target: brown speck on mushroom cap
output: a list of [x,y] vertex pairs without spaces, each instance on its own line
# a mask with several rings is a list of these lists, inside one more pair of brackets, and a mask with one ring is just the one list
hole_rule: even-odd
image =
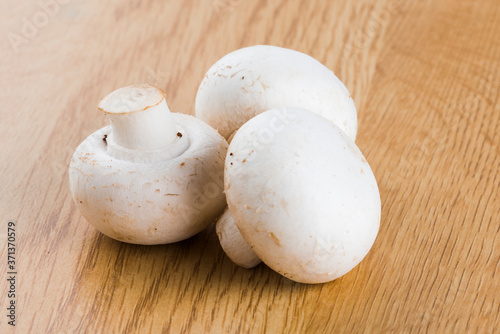
[[107,144],[107,134],[104,134],[103,139],[104,143]]
[[178,132],[177,131],[177,136],[180,137],[182,137],[182,133]]
[[272,239],[277,246],[281,246],[280,240],[279,240],[273,232],[270,232],[268,235],[270,239]]

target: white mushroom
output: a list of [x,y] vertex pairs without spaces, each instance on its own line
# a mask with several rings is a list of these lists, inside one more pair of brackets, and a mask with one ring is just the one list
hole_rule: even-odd
[[[331,281],[349,272],[364,258],[372,246],[378,233],[381,210],[380,196],[375,178],[367,162],[355,144],[343,131],[322,117],[305,110],[288,108],[269,111],[256,116],[240,128],[230,144],[225,163],[225,191],[230,211],[242,236],[257,256],[275,271],[297,282],[316,283]],[[233,252],[225,244],[226,253]]]
[[223,57],[210,68],[202,82],[197,93],[195,110],[197,117],[203,120],[216,129],[227,139],[243,124],[256,115],[273,108],[290,107],[302,108],[318,113],[334,123],[354,141],[356,136],[357,126],[357,117],[355,105],[347,89],[332,71],[313,58],[305,54],[293,50],[272,46],[258,45],[237,50]]
[[149,85],[134,85],[119,89],[109,94],[100,102],[99,107],[109,117],[111,124],[93,133],[78,146],[71,161],[69,172],[71,191],[77,206],[87,221],[104,234],[117,240],[139,244],[158,244],[169,243],[185,239],[199,232],[218,217],[225,207],[225,197],[223,193],[222,177],[224,160],[227,150],[227,142],[214,129],[192,116],[170,113],[162,90]]

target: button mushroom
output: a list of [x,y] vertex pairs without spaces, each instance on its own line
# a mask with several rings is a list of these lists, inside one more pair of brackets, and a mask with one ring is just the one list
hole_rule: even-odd
[[354,103],[347,89],[332,71],[310,56],[293,50],[272,46],[258,45],[237,50],[223,57],[212,66],[206,74],[197,92],[195,109],[197,117],[203,120],[216,129],[227,139],[242,125],[257,114],[274,108],[289,107],[303,108],[318,113],[334,123],[354,141],[356,136],[357,126],[357,115]]
[[87,221],[104,234],[117,240],[139,244],[160,244],[174,242],[185,239],[199,232],[218,217],[225,206],[222,179],[224,160],[227,150],[227,142],[214,129],[192,116],[170,113],[162,90],[149,85],[133,85],[113,91],[100,102],[99,107],[110,119],[110,124],[92,134],[79,145],[72,158],[69,170],[70,188],[77,206]]
[[[225,190],[230,212],[242,237],[259,258],[272,269],[294,281],[306,283],[320,283],[333,280],[349,272],[363,259],[373,245],[379,229],[381,205],[377,183],[368,163],[352,140],[335,125],[317,114],[301,109],[288,108],[268,111],[253,118],[240,128],[230,144],[225,163]],[[234,247],[240,247],[234,232],[223,233],[227,227],[222,225],[218,227],[219,235],[232,235],[222,246],[228,254],[239,256]],[[250,252],[247,248],[243,261],[248,263]]]

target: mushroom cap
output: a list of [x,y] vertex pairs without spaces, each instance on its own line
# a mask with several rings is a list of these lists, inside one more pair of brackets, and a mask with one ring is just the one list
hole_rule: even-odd
[[332,71],[310,56],[296,51],[274,46],[258,45],[237,50],[223,57],[212,66],[206,74],[198,90],[195,108],[197,117],[203,120],[216,129],[227,139],[242,125],[251,118],[263,112],[274,108],[289,107],[303,108],[318,113],[334,123],[354,141],[356,136],[357,128],[357,115],[354,103],[347,89]]
[[249,121],[238,130],[229,147],[225,163],[225,190],[230,211],[243,237],[260,259],[275,271],[297,282],[310,283],[320,283],[333,280],[347,273],[361,261],[371,248],[378,233],[381,211],[381,204],[377,183],[368,163],[352,140],[339,128],[319,115],[305,110],[287,108],[268,111],[257,116]]
[[102,138],[110,134],[110,126],[106,126],[92,134],[79,145],[72,158],[69,171],[70,187],[77,206],[87,221],[105,235],[124,242],[140,244],[161,244],[174,242],[188,238],[204,229],[219,216],[225,207],[225,197],[223,191],[223,170],[224,160],[227,150],[227,143],[213,128],[191,116],[180,114],[171,114],[179,132],[177,140],[165,149],[149,151],[134,150],[129,152],[126,148],[114,148]]

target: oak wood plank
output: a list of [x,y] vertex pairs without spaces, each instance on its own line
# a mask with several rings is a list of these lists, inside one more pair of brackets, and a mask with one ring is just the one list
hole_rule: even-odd
[[[0,332],[42,333],[187,332],[350,333],[373,332],[492,333],[500,327],[500,100],[500,4],[497,0],[473,1],[360,0],[355,2],[282,0],[90,1],[67,0],[52,6],[43,22],[43,9],[38,2],[0,1],[1,48],[0,77],[1,110],[0,135],[1,166],[0,231]],[[359,127],[357,143],[370,163],[379,184],[382,201],[381,229],[371,253],[352,272],[331,283],[319,285],[297,284],[282,277],[263,265],[251,270],[236,267],[221,251],[213,226],[189,240],[162,246],[138,246],[118,242],[101,235],[86,222],[71,200],[67,169],[73,150],[89,134],[108,123],[96,107],[100,98],[117,87],[140,82],[155,84],[166,90],[170,110],[193,115],[196,90],[207,69],[218,59],[234,49],[257,44],[272,44],[306,52],[331,68],[348,87],[358,107]],[[6,224],[10,219],[17,223],[17,327],[7,326]],[[26,21],[39,25],[27,30]]]

